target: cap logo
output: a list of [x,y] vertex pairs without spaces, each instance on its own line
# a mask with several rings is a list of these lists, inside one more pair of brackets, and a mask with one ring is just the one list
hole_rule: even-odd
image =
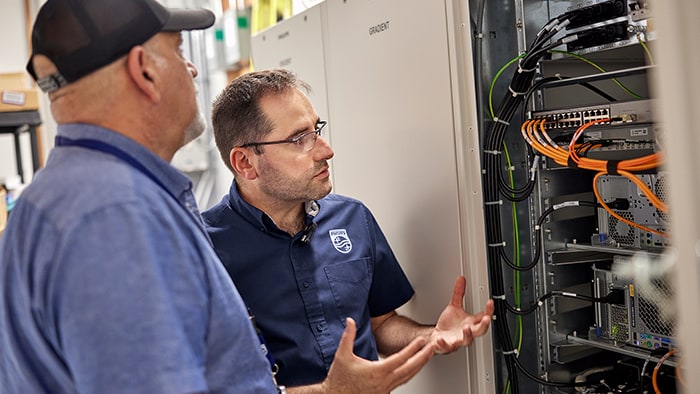
[[334,229],[329,231],[329,235],[331,239],[332,243],[336,250],[340,252],[345,254],[349,253],[352,249],[352,244],[347,233],[346,229]]

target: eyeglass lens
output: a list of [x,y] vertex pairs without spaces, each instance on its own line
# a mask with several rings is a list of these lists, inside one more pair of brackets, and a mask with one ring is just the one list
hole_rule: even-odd
[[320,129],[319,131],[315,131],[304,136],[298,141],[301,147],[304,152],[310,151],[314,146],[319,134],[320,134]]

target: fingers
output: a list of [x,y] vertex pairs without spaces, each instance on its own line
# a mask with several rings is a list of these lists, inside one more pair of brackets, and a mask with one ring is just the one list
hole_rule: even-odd
[[487,331],[490,325],[491,321],[491,317],[489,316],[485,316],[483,317],[482,317],[481,321],[474,325],[471,329],[474,336],[476,337],[484,335]]
[[490,316],[492,316],[494,312],[495,309],[494,305],[494,301],[491,299],[489,299],[486,304],[485,311],[486,314]]
[[484,311],[480,313],[477,320],[472,328],[473,335],[476,337],[480,336],[486,333],[491,323],[494,311],[494,303],[491,299],[487,301]]
[[440,337],[435,340],[436,354],[448,354],[454,352],[462,346],[461,337],[459,342],[454,343],[456,342],[448,341],[446,338]]
[[356,325],[353,319],[348,317],[346,320],[346,327],[341,337],[338,348],[336,352],[336,356],[346,357],[350,357],[354,356],[353,350],[354,346],[354,342],[356,334]]
[[457,306],[461,308],[463,307],[463,298],[465,294],[466,286],[466,279],[464,276],[460,276],[456,279],[450,304]]
[[475,336],[474,327],[473,325],[468,325],[470,326],[465,326],[463,330],[463,346],[467,346],[471,345],[473,341]]
[[434,344],[427,345],[427,339],[423,337],[416,338],[406,347],[389,357],[378,361],[365,360],[353,354],[353,344],[356,334],[356,325],[353,319],[346,318],[346,327],[341,338],[334,360],[319,392],[338,393],[367,393],[384,394],[392,391],[415,376],[430,359],[434,353]]
[[397,368],[401,365],[405,363],[413,356],[421,350],[433,346],[427,345],[428,342],[426,338],[422,337],[417,337],[412,341],[405,347],[398,352],[384,359],[384,363],[387,370],[391,370]]
[[387,366],[393,370],[393,388],[405,383],[418,373],[424,367],[434,354],[434,344],[426,344],[425,338],[420,337],[415,339],[407,346],[399,352],[384,360]]
[[472,333],[474,337],[482,336],[486,333],[491,323],[493,312],[493,301],[489,300],[486,307],[485,311],[480,314],[479,319],[475,321],[471,328]]

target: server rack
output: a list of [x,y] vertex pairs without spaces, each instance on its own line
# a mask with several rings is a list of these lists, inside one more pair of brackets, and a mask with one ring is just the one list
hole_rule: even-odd
[[664,391],[677,392],[677,323],[669,259],[665,251],[671,246],[668,175],[663,166],[663,129],[656,115],[658,105],[650,93],[650,74],[654,71],[653,51],[656,39],[651,2],[626,0],[606,1],[471,1],[481,102],[482,130],[481,140],[488,258],[491,290],[498,306],[494,330],[496,370],[501,373],[496,392],[587,393]]
[[[456,271],[467,275],[469,281],[468,308],[478,308],[486,291],[499,304],[491,338],[481,338],[462,355],[435,359],[418,377],[396,392],[499,392],[541,393],[652,392],[654,383],[663,393],[679,392],[679,318],[673,307],[676,294],[668,251],[674,245],[667,233],[674,225],[667,209],[672,200],[669,184],[670,173],[660,162],[668,144],[650,78],[655,71],[654,2],[626,0],[447,0],[443,2],[410,0],[328,0],[252,38],[255,67],[288,67],[314,83],[313,101],[332,126],[330,140],[337,154],[332,165],[337,190],[369,201],[409,276],[417,279],[418,300],[404,312],[421,320],[431,319],[444,303],[437,289],[448,288]],[[385,22],[390,29],[372,33],[372,27]],[[430,159],[415,165],[425,151]],[[570,142],[577,159],[569,159]]]

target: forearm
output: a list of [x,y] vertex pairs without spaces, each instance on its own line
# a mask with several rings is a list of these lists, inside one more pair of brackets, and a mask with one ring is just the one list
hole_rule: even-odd
[[394,314],[375,327],[373,327],[373,331],[377,344],[378,352],[383,355],[391,355],[401,350],[417,337],[422,336],[429,340],[434,330],[434,326],[420,324],[404,316],[398,314]]
[[305,385],[306,386],[288,387],[286,389],[287,394],[326,394],[327,392],[325,387],[323,383],[317,383],[319,384]]

